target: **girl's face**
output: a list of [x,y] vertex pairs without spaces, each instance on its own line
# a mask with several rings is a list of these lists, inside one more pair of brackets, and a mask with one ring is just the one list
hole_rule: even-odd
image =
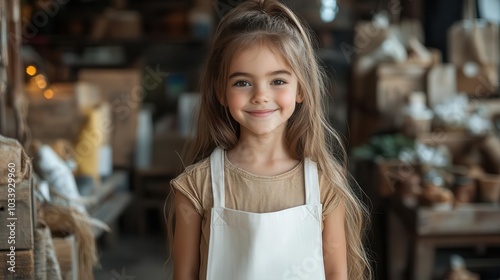
[[266,45],[260,45],[248,49],[235,55],[230,65],[226,89],[227,105],[233,118],[240,124],[240,138],[250,136],[260,136],[268,134],[283,134],[288,120],[294,112],[296,104],[303,101],[298,95],[298,83],[297,78],[292,70],[283,60],[280,56],[275,54]]

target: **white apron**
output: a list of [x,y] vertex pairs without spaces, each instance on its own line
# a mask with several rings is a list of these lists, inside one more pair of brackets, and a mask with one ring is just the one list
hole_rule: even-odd
[[303,280],[307,279],[316,280],[325,280],[322,247],[322,205],[320,205],[318,176],[316,164],[306,157],[304,164],[305,174],[305,190],[306,204],[270,213],[257,213],[247,212],[225,208],[224,169],[224,151],[218,147],[211,155],[211,172],[214,206],[211,210],[211,220],[207,276],[207,280]]

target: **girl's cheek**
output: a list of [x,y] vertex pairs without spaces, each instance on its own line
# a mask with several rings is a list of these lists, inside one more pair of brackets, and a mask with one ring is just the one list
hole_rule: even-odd
[[284,100],[292,99],[294,100],[297,95],[297,91],[296,88],[288,88],[279,92],[278,97],[281,101],[286,101]]

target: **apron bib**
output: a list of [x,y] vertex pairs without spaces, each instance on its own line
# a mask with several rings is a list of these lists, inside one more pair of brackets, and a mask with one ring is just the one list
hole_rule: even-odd
[[304,164],[306,204],[270,213],[254,213],[225,208],[224,167],[224,151],[218,147],[211,155],[211,172],[214,206],[211,210],[211,219],[207,276],[207,280],[303,280],[307,279],[316,280],[325,279],[324,272],[322,245],[322,205],[320,205],[318,176],[316,164],[306,157]]

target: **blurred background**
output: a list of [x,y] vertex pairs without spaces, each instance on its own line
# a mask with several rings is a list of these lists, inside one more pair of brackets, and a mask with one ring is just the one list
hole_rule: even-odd
[[[242,0],[0,0],[0,134],[6,137],[0,139],[0,173],[19,172],[17,213],[24,223],[16,229],[19,279],[165,279],[172,272],[168,260],[164,213],[168,211],[169,181],[183,171],[182,148],[194,129],[190,124],[198,100],[199,74],[214,31],[221,18]],[[372,220],[366,238],[376,279],[500,279],[500,148],[499,49],[500,0],[286,0],[286,4],[308,23],[315,34],[318,57],[329,76],[328,118],[342,136],[349,151],[349,168],[360,189],[359,194],[370,208]],[[7,182],[0,180],[0,218],[8,219]],[[19,169],[6,169],[10,162],[19,162]],[[3,242],[10,233],[3,227],[0,231]],[[0,251],[9,252],[9,245],[0,242]],[[5,276],[6,261],[0,264]],[[15,144],[6,138],[17,139],[20,144]]]

